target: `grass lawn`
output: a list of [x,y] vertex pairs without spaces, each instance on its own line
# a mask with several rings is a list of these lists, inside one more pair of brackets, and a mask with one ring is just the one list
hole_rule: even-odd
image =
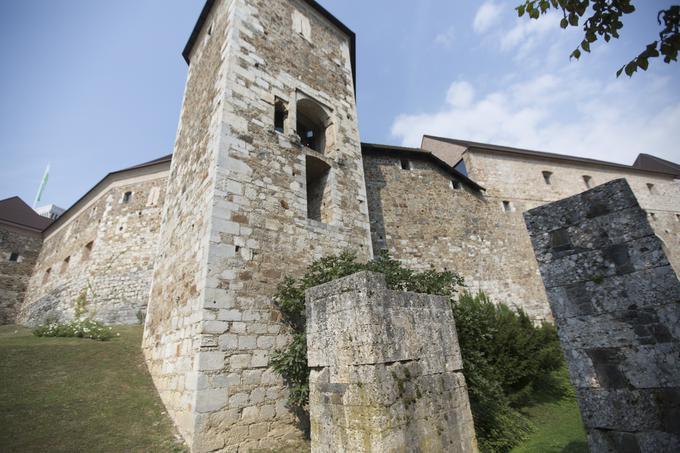
[[33,336],[30,330],[14,326],[0,326],[0,452],[176,452],[187,451],[174,434],[174,429],[156,392],[143,360],[141,349],[142,326],[113,328],[120,336],[105,342],[74,338],[40,338]]
[[533,401],[523,412],[528,415],[534,425],[535,429],[521,445],[512,450],[512,453],[589,453],[586,437],[576,400],[570,387],[566,369],[554,374],[554,378],[569,390],[564,394],[557,394],[545,391],[537,391],[533,396]]

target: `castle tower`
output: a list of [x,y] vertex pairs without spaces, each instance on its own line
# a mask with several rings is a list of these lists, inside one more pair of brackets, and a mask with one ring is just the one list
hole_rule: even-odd
[[286,408],[287,392],[282,380],[268,367],[270,354],[291,339],[270,298],[284,275],[298,275],[313,259],[346,249],[355,250],[363,260],[372,256],[354,91],[354,34],[315,2],[310,0],[208,0],[184,53],[190,65],[169,179],[143,343],[150,372],[166,406],[193,451],[236,451],[276,447],[301,439],[294,415]]

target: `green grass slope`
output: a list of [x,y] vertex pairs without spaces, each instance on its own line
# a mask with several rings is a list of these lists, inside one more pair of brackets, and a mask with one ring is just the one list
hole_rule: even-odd
[[142,332],[142,326],[115,328],[120,335],[106,342],[72,338],[39,338],[32,335],[30,330],[14,326],[1,326],[0,331],[0,452],[174,452],[185,451],[183,445],[176,438],[173,427],[157,394],[143,360],[140,348]]
[[566,369],[562,369],[558,372],[554,373],[551,385],[543,389],[538,389],[531,397],[531,402],[523,411],[530,419],[535,429],[522,444],[512,450],[512,453],[588,453],[586,433],[583,426],[573,389],[570,385]]

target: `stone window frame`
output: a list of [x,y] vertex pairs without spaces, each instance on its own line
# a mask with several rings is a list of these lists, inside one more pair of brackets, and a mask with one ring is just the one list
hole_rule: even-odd
[[462,189],[462,185],[461,182],[455,179],[451,179],[449,183],[451,189],[456,190],[460,190]]
[[413,170],[413,166],[411,160],[407,159],[400,159],[400,166],[402,170],[407,171],[411,171]]
[[[294,124],[294,131],[301,143],[305,148],[313,150],[325,155],[333,155],[336,144],[336,130],[333,109],[316,98],[298,89],[295,94],[295,98],[294,109],[289,107],[289,122],[291,129]],[[314,124],[323,130],[321,149],[307,146],[303,142],[303,137],[300,136],[298,131],[302,118],[309,124]],[[301,112],[301,106],[305,111]]]
[[132,199],[133,193],[132,191],[127,191],[123,194],[122,203],[123,204],[129,204]]
[[552,176],[555,174],[552,172],[547,170],[543,170],[542,173],[543,178],[546,185],[552,185]]
[[651,183],[646,183],[646,186],[650,194],[655,195],[657,194],[655,184]]
[[19,252],[10,252],[8,259],[9,262],[18,263],[20,258],[20,256]]
[[501,207],[503,211],[503,212],[508,213],[513,212],[516,210],[515,209],[512,202],[509,200],[503,200],[501,203]]

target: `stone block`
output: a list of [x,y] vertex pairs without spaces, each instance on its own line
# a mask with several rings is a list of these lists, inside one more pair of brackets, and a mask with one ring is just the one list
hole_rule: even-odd
[[350,451],[354,452],[391,451],[467,452],[476,451],[474,431],[451,308],[446,298],[387,290],[383,275],[362,272],[312,289],[307,292],[308,361],[316,367],[310,372],[310,408],[313,452]]

